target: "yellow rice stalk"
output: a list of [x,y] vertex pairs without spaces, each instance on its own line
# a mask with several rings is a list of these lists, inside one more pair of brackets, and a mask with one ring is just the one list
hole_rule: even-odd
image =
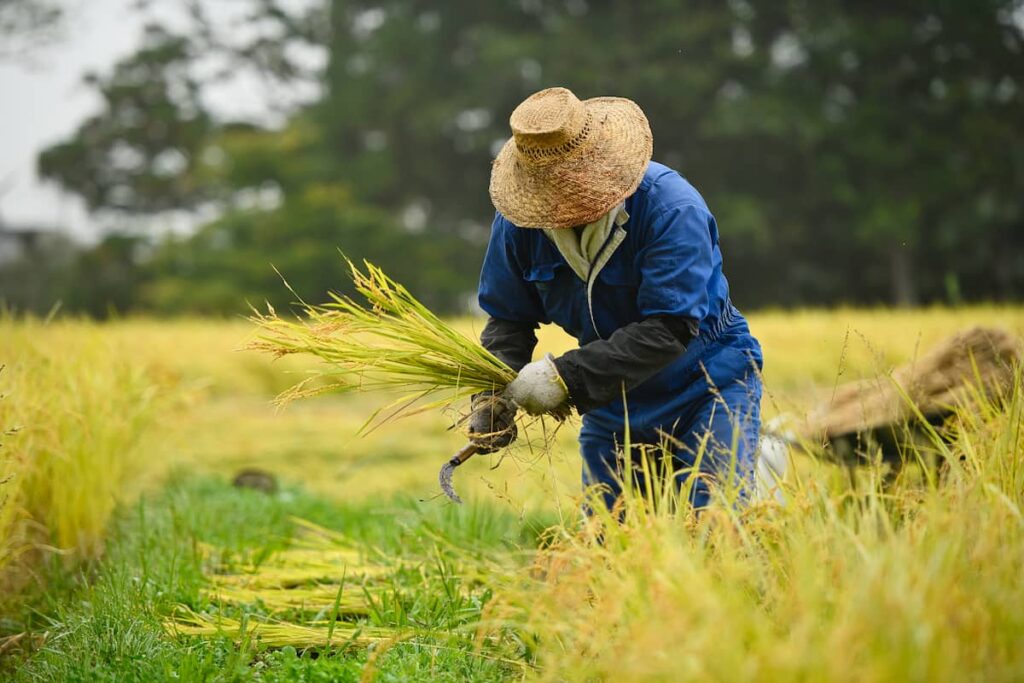
[[368,580],[385,578],[394,574],[395,569],[387,567],[355,567],[326,563],[317,563],[310,566],[299,566],[291,568],[279,568],[271,566],[263,566],[253,569],[251,573],[210,575],[211,584],[219,586],[230,586],[253,589],[278,588],[290,588],[324,582],[339,581],[343,576],[354,585],[359,585]]
[[339,532],[318,525],[308,520],[292,516],[291,521],[299,530],[299,534],[291,540],[289,551],[294,557],[300,557],[303,551],[314,551],[317,557],[345,557],[351,560],[356,559],[384,564],[390,564],[395,562],[394,558],[390,558],[378,548],[359,543]]
[[220,562],[218,549],[208,545],[200,546],[205,558],[215,561],[208,579],[220,591],[271,591],[281,589],[294,592],[299,586],[335,585],[331,597],[337,592],[337,582],[343,578],[356,587],[391,577],[399,568],[415,565],[397,558],[389,558],[378,549],[368,546],[360,547],[352,540],[340,533],[300,518],[292,518],[293,523],[299,528],[299,535],[290,541],[292,547],[278,550],[266,557],[246,556],[235,562]]
[[[344,578],[346,584],[358,587],[379,585],[387,582],[401,569],[413,569],[423,566],[423,561],[397,560],[388,565],[335,563],[328,559],[318,558],[315,551],[304,551],[300,554],[294,554],[289,549],[277,553],[288,557],[282,560],[274,556],[259,565],[246,567],[239,571],[228,573],[215,573],[208,576],[208,581],[217,588],[244,589],[262,591],[279,589],[293,590],[299,587],[339,582]],[[466,582],[485,583],[488,577],[505,573],[508,562],[500,563],[498,558],[475,558],[466,557],[454,559],[453,570]]]
[[334,571],[346,567],[366,573],[375,573],[377,569],[391,567],[396,561],[379,560],[375,561],[368,560],[363,553],[327,548],[289,548],[277,551],[270,556],[260,561],[251,561],[241,565],[241,573],[257,571],[270,567],[279,569],[320,567]]
[[[18,527],[23,514],[16,496],[17,489],[15,483],[19,463],[10,455],[10,448],[4,449],[3,438],[14,435],[17,431],[17,427],[13,425],[0,424],[0,576],[2,576],[5,568],[27,549],[29,545],[20,537],[23,535]],[[0,391],[0,402],[6,396]],[[3,372],[4,366],[0,364],[0,376]]]
[[[210,585],[201,591],[203,596],[217,603],[237,606],[259,604],[274,613],[293,611],[321,613],[328,611],[343,615],[368,615],[367,592],[374,593],[380,584],[389,585],[394,573],[407,563],[388,559],[376,548],[358,548],[354,541],[339,533],[299,518],[292,518],[300,533],[291,542],[295,547],[279,550],[267,557],[250,557],[237,564],[213,564],[207,578]],[[207,559],[218,557],[218,549],[205,545],[202,549]],[[377,558],[377,562],[367,562],[367,555]]]
[[321,546],[326,545],[336,548],[347,548],[353,550],[365,550],[365,546],[359,544],[342,533],[317,524],[311,521],[292,515],[289,520],[300,530],[301,534],[293,540],[293,544],[298,543]]
[[88,322],[16,320],[0,312],[0,363],[7,364],[0,379],[0,459],[0,603],[14,608],[25,587],[40,577],[34,565],[49,556],[61,555],[68,564],[101,556],[110,519],[118,505],[131,499],[155,461],[163,461],[162,453],[155,453],[154,429],[179,396],[177,381],[129,359],[126,347],[109,337],[105,328]]
[[[260,329],[259,336],[248,348],[269,352],[277,357],[293,354],[308,354],[318,357],[326,367],[279,396],[279,403],[328,391],[381,390],[402,392],[402,397],[372,416],[367,424],[449,405],[481,391],[504,388],[516,375],[511,369],[481,346],[440,319],[379,268],[364,260],[365,272],[348,260],[352,280],[356,289],[366,300],[365,306],[348,297],[331,294],[331,302],[320,305],[302,304],[305,319],[297,321],[279,317],[271,307],[265,315],[255,311],[251,319]],[[311,380],[325,380],[326,384],[311,385]]]
[[325,584],[318,584],[308,587],[278,588],[269,587],[253,588],[220,584],[215,587],[203,589],[202,594],[211,601],[235,605],[261,604],[272,612],[300,611],[311,612],[335,611],[341,615],[367,615],[369,610],[363,588],[355,585]]
[[[340,566],[351,566],[356,567],[371,564],[365,557],[365,553],[355,550],[328,548],[289,548],[276,551],[269,557],[261,558],[254,554],[246,554],[228,561],[220,559],[218,549],[211,547],[203,547],[203,551],[208,562],[212,562],[225,572],[251,573],[268,566],[277,568],[298,567],[307,568],[314,564],[326,567],[336,568]],[[375,564],[387,564],[383,561]]]
[[357,625],[340,621],[329,623],[316,621],[306,625],[274,620],[261,620],[250,618],[244,621],[219,615],[199,613],[182,606],[163,623],[167,633],[176,637],[188,636],[203,637],[226,636],[237,642],[255,640],[266,647],[281,647],[292,646],[297,648],[320,647],[346,648],[353,647],[363,647],[376,643],[391,642],[404,636],[398,629]]

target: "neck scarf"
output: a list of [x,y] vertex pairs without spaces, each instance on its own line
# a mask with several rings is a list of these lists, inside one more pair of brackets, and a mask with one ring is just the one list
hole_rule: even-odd
[[595,221],[580,228],[566,229],[544,229],[545,233],[551,240],[570,267],[581,280],[587,282],[593,265],[605,243],[616,225],[623,225],[628,219],[628,215],[624,208],[624,203],[621,203]]

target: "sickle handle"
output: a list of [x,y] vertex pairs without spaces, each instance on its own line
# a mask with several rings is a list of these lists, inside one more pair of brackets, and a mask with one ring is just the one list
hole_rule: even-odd
[[468,443],[463,447],[449,460],[449,464],[456,468],[478,452],[478,446],[473,443]]

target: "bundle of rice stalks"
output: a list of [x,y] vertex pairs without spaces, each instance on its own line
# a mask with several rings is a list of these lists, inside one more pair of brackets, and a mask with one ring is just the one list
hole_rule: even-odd
[[953,414],[960,407],[979,409],[982,397],[994,397],[1012,388],[1016,368],[1024,358],[1024,344],[1018,336],[1002,329],[976,326],[962,331],[941,342],[920,358],[894,369],[889,378],[868,379],[838,386],[830,400],[811,412],[805,425],[797,427],[801,437],[810,442],[830,441],[842,437],[893,426],[920,418],[938,421]]
[[269,558],[259,563],[246,564],[236,568],[217,567],[210,579],[216,585],[232,585],[249,588],[288,588],[306,584],[337,580],[343,575],[353,582],[358,582],[392,575],[400,565],[371,563],[332,552],[298,549],[289,549],[277,552]]
[[327,366],[279,396],[279,403],[328,391],[377,390],[401,391],[402,397],[374,414],[367,424],[449,405],[481,391],[503,389],[516,375],[511,369],[476,342],[457,331],[434,314],[378,267],[364,261],[365,273],[348,260],[351,277],[356,289],[366,300],[366,305],[332,293],[330,302],[322,305],[301,304],[304,320],[290,320],[279,317],[271,307],[265,315],[255,311],[251,319],[261,331],[248,348],[269,352],[277,357],[301,353],[316,356]]
[[[307,647],[362,645],[393,638],[397,632],[389,629],[361,626],[356,621],[371,614],[371,606],[386,590],[393,590],[394,575],[404,566],[400,561],[390,560],[375,548],[361,548],[345,536],[302,519],[293,519],[300,532],[288,547],[267,555],[260,553],[242,557],[222,556],[215,547],[205,547],[208,586],[200,592],[217,609],[200,613],[184,606],[179,607],[165,622],[165,629],[173,635],[204,636],[226,635],[240,641],[255,639],[268,646],[281,647],[288,645]],[[253,606],[274,615],[273,619],[258,619],[249,615],[235,618]]]
[[367,565],[340,564],[311,557],[308,564],[294,564],[283,567],[275,563],[263,565],[231,574],[215,574],[209,578],[213,585],[221,587],[235,587],[253,589],[290,589],[300,586],[340,580],[343,575],[354,584],[361,584],[371,579],[386,578],[395,572],[395,567]]

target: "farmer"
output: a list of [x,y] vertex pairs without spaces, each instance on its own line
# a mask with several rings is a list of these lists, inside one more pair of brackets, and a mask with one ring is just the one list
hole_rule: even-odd
[[[518,407],[532,414],[567,412],[571,406],[582,415],[581,446],[584,485],[602,484],[605,502],[611,507],[622,492],[619,458],[627,415],[633,444],[670,444],[679,486],[693,473],[698,452],[700,473],[689,492],[694,507],[704,507],[710,498],[708,479],[733,478],[744,490],[751,480],[759,429],[761,348],[730,299],[715,220],[698,191],[676,171],[652,160],[652,133],[640,106],[625,98],[601,97],[581,101],[566,88],[550,88],[531,95],[511,113],[512,136],[494,160],[489,190],[496,212],[479,283],[479,304],[490,317],[481,335],[482,345],[519,373],[503,397],[476,397],[470,424],[471,437],[483,453],[499,449],[516,439],[514,417]],[[537,338],[534,332],[541,323],[555,323],[578,340],[580,348],[531,362]]]

